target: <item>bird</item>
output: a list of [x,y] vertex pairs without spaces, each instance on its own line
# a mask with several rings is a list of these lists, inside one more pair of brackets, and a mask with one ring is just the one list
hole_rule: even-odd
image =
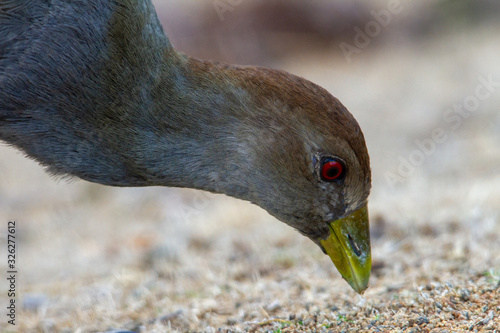
[[360,294],[367,288],[371,269],[371,255],[367,201],[372,186],[369,156],[362,130],[356,120],[343,104],[323,88],[303,78],[280,70],[254,66],[242,66],[198,59],[175,49],[164,32],[151,0],[2,0],[0,4],[0,140],[20,150],[43,166],[51,175],[72,177],[109,186],[128,187],[159,186],[191,188],[223,194],[254,203],[310,239],[329,256],[347,283]]

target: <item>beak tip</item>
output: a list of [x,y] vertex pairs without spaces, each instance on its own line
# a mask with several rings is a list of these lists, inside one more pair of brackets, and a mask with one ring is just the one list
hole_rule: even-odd
[[370,264],[369,262],[366,268],[360,271],[352,272],[353,274],[349,276],[343,276],[346,281],[352,287],[354,291],[361,295],[366,291],[369,286],[370,268]]
[[368,280],[367,278],[366,281],[362,281],[360,284],[352,283],[352,284],[348,282],[350,285],[358,294],[363,295],[368,288],[369,285]]

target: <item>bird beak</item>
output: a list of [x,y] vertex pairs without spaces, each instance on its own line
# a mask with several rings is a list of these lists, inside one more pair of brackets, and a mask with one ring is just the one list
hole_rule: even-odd
[[365,206],[347,216],[330,223],[330,236],[325,240],[320,240],[320,244],[331,259],[343,277],[355,291],[362,294],[368,286],[371,267],[371,257],[370,242],[369,223],[367,207]]

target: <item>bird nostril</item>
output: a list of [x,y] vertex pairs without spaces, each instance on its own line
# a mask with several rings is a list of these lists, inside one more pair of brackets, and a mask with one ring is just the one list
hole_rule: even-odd
[[359,257],[362,253],[358,246],[354,240],[349,233],[348,238],[349,242],[355,254]]

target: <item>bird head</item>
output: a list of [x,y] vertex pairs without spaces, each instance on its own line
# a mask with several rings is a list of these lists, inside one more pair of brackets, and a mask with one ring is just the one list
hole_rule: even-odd
[[242,148],[249,157],[248,188],[258,195],[252,200],[282,221],[295,228],[314,242],[330,257],[345,280],[360,294],[367,288],[371,265],[369,227],[367,200],[371,186],[371,177],[368,154],[362,131],[354,118],[339,101],[322,88],[306,80],[284,72],[259,69],[258,83],[251,76],[245,83],[257,100],[254,107],[262,109],[255,112],[255,117],[248,117],[239,130],[250,149]]

